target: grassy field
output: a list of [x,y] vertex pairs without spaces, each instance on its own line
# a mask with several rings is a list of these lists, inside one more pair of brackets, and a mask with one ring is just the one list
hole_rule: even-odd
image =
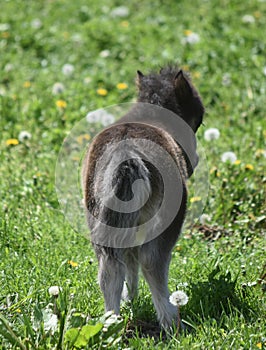
[[[266,80],[266,40],[265,36],[266,0],[241,0],[147,1],[133,0],[120,7],[122,3],[115,0],[92,1],[44,0],[2,0],[0,15],[0,178],[0,345],[1,349],[70,349],[74,348],[147,349],[266,349],[266,337],[265,260],[265,218],[266,106],[265,102]],[[147,285],[141,279],[138,298],[131,306],[123,305],[121,319],[112,323],[112,317],[104,314],[103,298],[97,282],[97,263],[89,241],[83,234],[74,230],[60,209],[55,188],[55,171],[58,154],[64,140],[72,128],[91,111],[111,105],[134,101],[136,96],[134,80],[138,69],[145,73],[169,61],[178,62],[183,69],[189,71],[202,96],[206,109],[205,121],[198,134],[198,139],[206,155],[209,178],[209,188],[203,217],[190,229],[186,229],[173,252],[169,285],[171,292],[181,288],[188,294],[189,303],[181,309],[181,316],[190,331],[166,336],[158,331],[155,313]],[[97,122],[77,142],[84,147],[103,126]],[[219,129],[220,137],[209,140],[206,131],[211,128]],[[60,286],[61,292],[58,298],[47,293],[50,286]],[[234,152],[236,160],[224,162],[220,159],[225,152]],[[201,197],[191,197],[190,202],[200,202]]]

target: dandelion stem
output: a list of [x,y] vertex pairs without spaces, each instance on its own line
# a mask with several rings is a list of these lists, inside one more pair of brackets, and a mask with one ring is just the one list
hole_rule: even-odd
[[179,333],[180,325],[180,310],[178,306],[177,309],[177,319],[178,317],[177,322],[176,336],[178,337]]

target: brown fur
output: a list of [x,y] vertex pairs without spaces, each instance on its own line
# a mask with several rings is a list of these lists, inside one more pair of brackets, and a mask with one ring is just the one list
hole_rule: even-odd
[[[171,157],[179,172],[178,176],[171,170],[169,162],[166,158],[158,159],[163,167],[173,179],[173,183],[180,184],[178,190],[181,206],[177,205],[177,198],[171,198],[171,205],[175,215],[164,231],[157,237],[138,246],[127,248],[108,246],[92,242],[99,262],[99,282],[104,295],[106,311],[113,310],[118,314],[124,278],[127,282],[126,298],[133,298],[137,292],[138,270],[140,264],[144,276],[150,287],[159,322],[164,327],[171,327],[173,322],[178,323],[176,307],[170,304],[168,286],[168,272],[172,249],[178,238],[185,217],[187,196],[186,179],[193,173],[193,166],[177,139],[172,134],[176,126],[174,118],[181,118],[196,132],[202,121],[204,109],[198,93],[186,75],[175,66],[167,66],[158,73],[152,73],[146,76],[139,72],[137,78],[137,85],[139,89],[138,102],[123,118],[97,135],[90,146],[84,161],[83,170],[83,183],[85,200],[91,232],[95,235],[108,235],[108,231],[102,233],[103,227],[98,225],[99,221],[109,225],[125,229],[125,239],[127,234],[127,227],[137,227],[155,215],[159,208],[164,194],[164,186],[157,169],[142,158],[141,154],[150,153],[155,160],[157,155],[151,146],[143,150],[138,146],[123,150],[131,157],[126,161],[122,161],[118,168],[111,164],[116,164],[114,159],[124,159],[120,150],[115,148],[116,144],[124,140],[145,140],[150,141],[164,149]],[[112,185],[116,190],[115,195],[126,202],[132,199],[132,186],[137,179],[142,179],[150,190],[148,200],[142,208],[131,213],[126,213],[114,211],[104,206],[98,194],[109,195],[106,191],[106,176],[111,176]],[[153,104],[159,106],[147,113],[145,104]],[[158,217],[159,223],[167,219],[167,207],[165,212]],[[101,159],[105,151],[111,150],[106,162]],[[169,123],[168,114],[170,110],[174,121]]]

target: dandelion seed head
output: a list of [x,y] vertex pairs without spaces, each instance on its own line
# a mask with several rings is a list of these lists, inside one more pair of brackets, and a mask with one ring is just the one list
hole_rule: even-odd
[[86,119],[88,123],[95,123],[100,122],[101,118],[101,111],[96,111],[94,112],[90,112],[86,115]]
[[89,77],[85,77],[83,81],[85,85],[86,83],[86,85],[90,83],[91,83],[92,79],[92,78],[88,76]]
[[44,329],[47,333],[49,331],[53,333],[56,331],[58,323],[58,319],[57,315],[53,314],[47,315],[47,317],[48,318],[44,319]]
[[100,57],[105,58],[109,57],[110,55],[110,51],[106,49],[106,50],[101,51],[99,55]]
[[8,23],[0,23],[0,32],[5,32],[9,30],[10,28],[10,24]]
[[223,153],[221,157],[222,162],[229,162],[233,164],[237,159],[237,157],[235,153],[230,151]]
[[190,44],[192,45],[198,43],[200,40],[200,36],[196,33],[193,32],[189,30],[186,30],[185,33],[185,37],[183,37],[182,42],[184,44]]
[[51,296],[58,296],[61,290],[62,290],[61,287],[57,286],[52,286],[50,287],[49,287],[48,291]]
[[215,140],[219,138],[220,136],[220,131],[216,128],[211,128],[207,129],[204,133],[204,139],[207,141]]
[[62,73],[67,76],[73,75],[72,74],[74,71],[74,66],[71,64],[66,64],[64,65],[63,65],[62,69]]
[[129,15],[129,11],[128,7],[124,6],[120,6],[115,8],[111,11],[111,14],[110,12],[111,17],[116,17],[123,18],[128,16]]
[[8,73],[8,72],[12,71],[14,67],[13,64],[9,63],[7,63],[4,68],[4,71]]
[[26,131],[21,131],[18,136],[18,140],[21,142],[23,142],[27,140],[31,139],[32,136],[31,133],[30,133]]
[[101,124],[106,127],[107,126],[111,124],[115,121],[115,119],[113,115],[108,113],[106,113],[102,115],[101,118]]
[[52,89],[52,93],[53,95],[60,94],[64,92],[65,88],[63,84],[59,82],[57,82],[53,85]]
[[31,23],[31,27],[35,29],[38,29],[42,27],[42,21],[40,19],[36,18],[37,19],[33,19]]
[[201,224],[204,225],[210,222],[211,218],[210,215],[203,213],[200,217],[199,219]]
[[251,15],[247,14],[242,17],[242,22],[248,24],[254,23],[255,22],[255,18]]
[[227,86],[229,86],[231,83],[231,78],[229,74],[227,73],[225,73],[222,78],[222,85]]
[[187,304],[189,299],[186,293],[180,290],[178,291],[173,292],[169,298],[170,303],[176,306],[182,306]]

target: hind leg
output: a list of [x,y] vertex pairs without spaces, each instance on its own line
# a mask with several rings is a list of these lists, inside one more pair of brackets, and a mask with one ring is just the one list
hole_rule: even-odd
[[97,248],[96,253],[98,258],[99,266],[99,270],[98,275],[100,287],[103,293],[105,302],[105,311],[114,311],[115,315],[120,313],[120,303],[123,286],[123,284],[125,277],[125,265],[117,252],[119,250],[108,248],[110,249],[101,248]]
[[138,284],[139,270],[138,254],[138,250],[137,248],[132,250],[128,250],[125,258],[126,268],[126,273],[125,277],[126,279],[123,290],[122,296],[125,301],[133,300],[137,293]]
[[153,240],[142,247],[140,251],[140,261],[142,269],[143,274],[150,288],[152,295],[153,302],[157,313],[157,317],[162,327],[166,328],[170,328],[174,324],[178,324],[178,316],[177,307],[173,306],[169,301],[168,278],[168,272],[171,254],[171,250],[164,251],[160,250],[159,240]]

